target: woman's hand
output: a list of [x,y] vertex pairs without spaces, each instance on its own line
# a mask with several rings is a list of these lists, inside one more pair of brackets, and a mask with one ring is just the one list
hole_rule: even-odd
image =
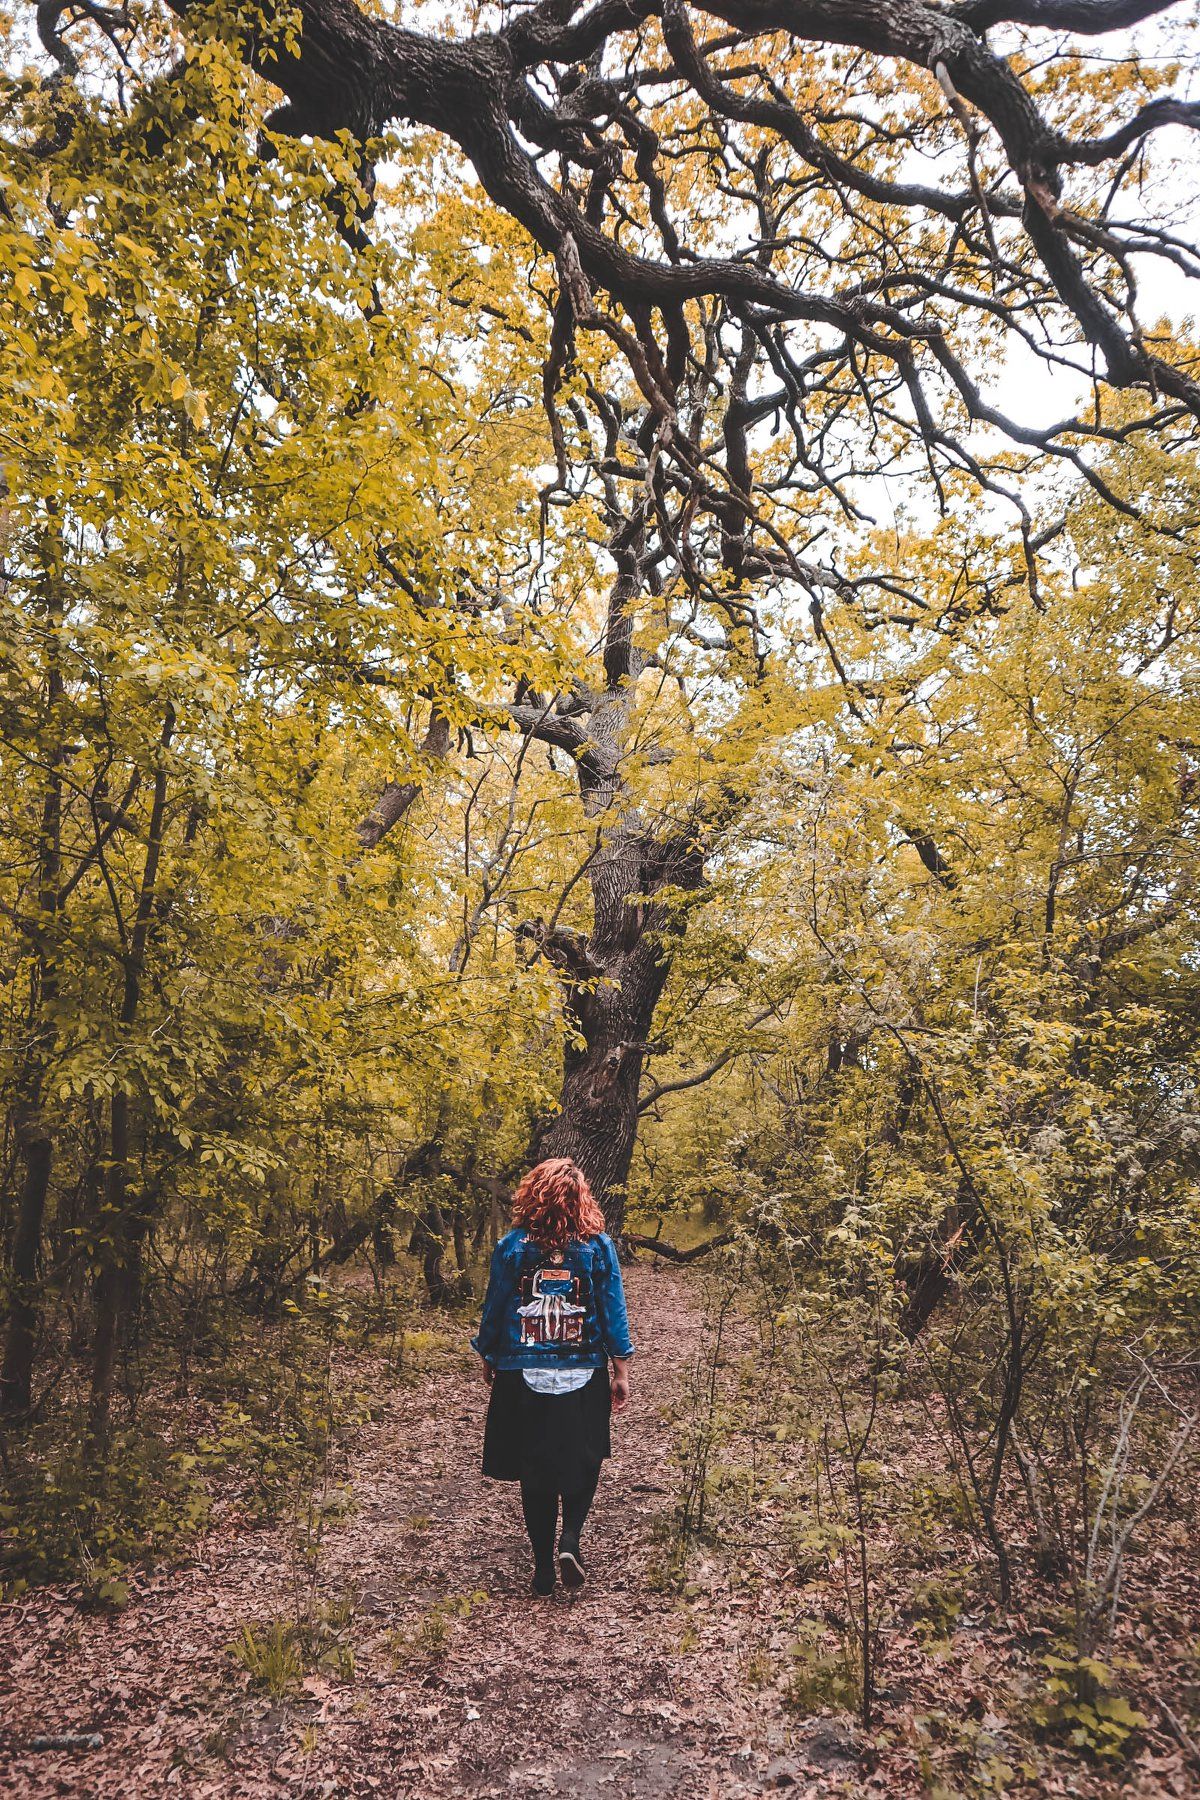
[[628,1358],[613,1358],[610,1384],[612,1407],[613,1413],[620,1413],[626,1409],[630,1400],[630,1379]]
[[485,1359],[480,1357],[480,1378],[485,1388],[490,1388],[493,1383],[495,1371],[492,1365]]

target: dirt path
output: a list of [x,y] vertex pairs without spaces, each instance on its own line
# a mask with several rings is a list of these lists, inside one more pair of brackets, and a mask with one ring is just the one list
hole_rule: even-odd
[[[671,1502],[673,1432],[666,1416],[701,1329],[688,1276],[657,1266],[630,1270],[629,1300],[638,1346],[636,1404],[621,1422],[586,1539],[592,1578],[580,1598],[532,1599],[516,1488],[484,1483],[477,1470],[485,1393],[463,1373],[437,1374],[395,1395],[382,1419],[357,1433],[348,1468],[355,1508],[325,1534],[318,1581],[322,1603],[345,1613],[356,1663],[351,1680],[311,1676],[298,1697],[275,1703],[249,1691],[226,1649],[244,1621],[287,1615],[299,1578],[283,1532],[257,1531],[225,1545],[208,1540],[198,1562],[146,1578],[115,1618],[85,1617],[50,1594],[26,1595],[0,1627],[0,1790],[11,1796],[111,1796],[412,1795],[417,1800],[545,1794],[632,1800],[735,1800],[785,1782],[765,1720],[756,1728],[736,1678],[736,1634],[701,1657],[687,1610],[654,1583],[656,1525]],[[101,1732],[102,1747],[74,1752],[31,1750],[35,1733]]]

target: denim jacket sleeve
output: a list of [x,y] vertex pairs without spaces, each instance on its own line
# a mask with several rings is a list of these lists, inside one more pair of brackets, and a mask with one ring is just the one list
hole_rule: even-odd
[[608,1234],[602,1234],[595,1240],[597,1252],[596,1268],[593,1276],[595,1299],[602,1340],[606,1353],[611,1357],[627,1358],[634,1354],[629,1328],[622,1276],[615,1246]]
[[513,1297],[516,1287],[515,1265],[502,1240],[493,1249],[490,1266],[489,1277],[478,1328],[471,1340],[472,1347],[486,1360],[491,1360],[500,1352],[502,1345],[503,1322],[508,1304]]

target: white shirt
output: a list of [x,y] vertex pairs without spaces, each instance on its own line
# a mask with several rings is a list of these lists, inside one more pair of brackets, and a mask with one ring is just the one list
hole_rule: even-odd
[[541,1394],[561,1395],[575,1391],[585,1385],[595,1371],[590,1366],[569,1368],[527,1368],[523,1372],[525,1382],[534,1391]]

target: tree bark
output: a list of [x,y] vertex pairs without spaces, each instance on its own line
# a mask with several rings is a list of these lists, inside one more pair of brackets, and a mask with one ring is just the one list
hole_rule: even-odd
[[40,1118],[30,1123],[21,1134],[25,1170],[11,1250],[11,1294],[7,1337],[0,1381],[0,1412],[10,1416],[28,1413],[32,1399],[32,1378],[40,1318],[40,1274],[42,1231],[52,1167],[53,1143]]
[[[370,811],[356,826],[356,834],[363,853],[376,848],[382,840],[404,817],[422,791],[423,774],[404,782],[389,781],[380,792]],[[435,707],[431,711],[428,728],[420,750],[422,765],[431,765],[444,760],[450,748],[450,731],[448,723]]]
[[452,1241],[440,1204],[435,1198],[429,1198],[416,1214],[410,1248],[420,1258],[427,1294],[433,1305],[447,1305],[463,1298],[470,1292],[469,1281],[461,1270],[453,1273],[447,1270],[446,1257]]
[[54,932],[60,910],[61,843],[63,808],[61,709],[64,691],[60,644],[65,602],[62,580],[63,546],[60,522],[55,514],[43,540],[48,636],[46,707],[51,737],[37,848],[37,906],[38,928],[30,1004],[30,1028],[34,1047],[25,1070],[17,1132],[26,1166],[11,1252],[11,1300],[0,1386],[0,1413],[17,1416],[28,1411],[32,1398],[32,1377],[41,1313],[40,1285],[42,1238],[53,1160],[53,1142],[42,1111],[47,1068],[53,1053],[56,1032],[52,1019],[43,1023],[58,997],[59,979]]
[[[567,1027],[559,1111],[534,1134],[532,1158],[571,1157],[584,1172],[614,1237],[622,1231],[626,1198],[626,1184],[637,1135],[640,1085],[654,1014],[671,966],[665,933],[671,917],[664,890],[696,891],[703,882],[703,848],[697,833],[669,820],[651,827],[642,816],[624,775],[644,660],[634,642],[638,599],[655,585],[655,553],[648,539],[645,497],[625,512],[610,498],[609,549],[618,570],[609,590],[601,650],[603,681],[585,700],[586,725],[549,705],[512,707],[513,718],[529,735],[571,751],[585,816],[598,825],[598,847],[586,866],[592,904],[590,933],[540,922],[522,928],[562,976]],[[639,436],[648,442],[655,425],[647,414]]]
[[127,1217],[127,1166],[129,1151],[129,1107],[127,1094],[118,1090],[112,1097],[110,1109],[110,1161],[105,1174],[103,1197],[105,1226],[110,1235],[104,1244],[94,1294],[94,1327],[89,1432],[94,1444],[106,1439],[120,1325],[129,1288],[129,1260],[140,1252],[140,1237]]
[[535,1158],[570,1157],[583,1170],[604,1212],[609,1233],[619,1233],[624,1217],[626,1182],[636,1140],[638,1117],[637,1104],[645,1036],[663,980],[655,978],[645,985],[641,994],[618,996],[617,1003],[595,1007],[584,1029],[585,1043],[582,1049],[569,1044],[565,1053],[560,1109],[534,1145]]
[[609,845],[592,869],[593,930],[584,945],[572,934],[552,934],[543,947],[564,975],[569,1034],[565,1048],[560,1110],[538,1133],[533,1149],[536,1159],[570,1156],[583,1170],[605,1215],[609,1232],[618,1235],[624,1222],[626,1184],[637,1136],[641,1077],[656,1008],[671,966],[663,935],[669,912],[653,896],[667,886],[695,890],[704,878],[700,848],[682,839],[660,839],[645,832],[634,817],[615,825]]
[[[128,1178],[130,1147],[130,1095],[118,1084],[110,1104],[110,1162],[105,1174],[99,1270],[95,1290],[95,1329],[88,1431],[94,1447],[102,1446],[107,1436],[116,1353],[121,1329],[129,1317],[138,1292],[142,1246],[150,1221],[149,1198],[144,1192],[130,1199]],[[133,925],[124,957],[122,996],[117,1029],[124,1038],[137,1020],[156,904],[166,821],[167,770],[166,759],[176,725],[175,707],[168,705],[160,735],[146,850]]]

